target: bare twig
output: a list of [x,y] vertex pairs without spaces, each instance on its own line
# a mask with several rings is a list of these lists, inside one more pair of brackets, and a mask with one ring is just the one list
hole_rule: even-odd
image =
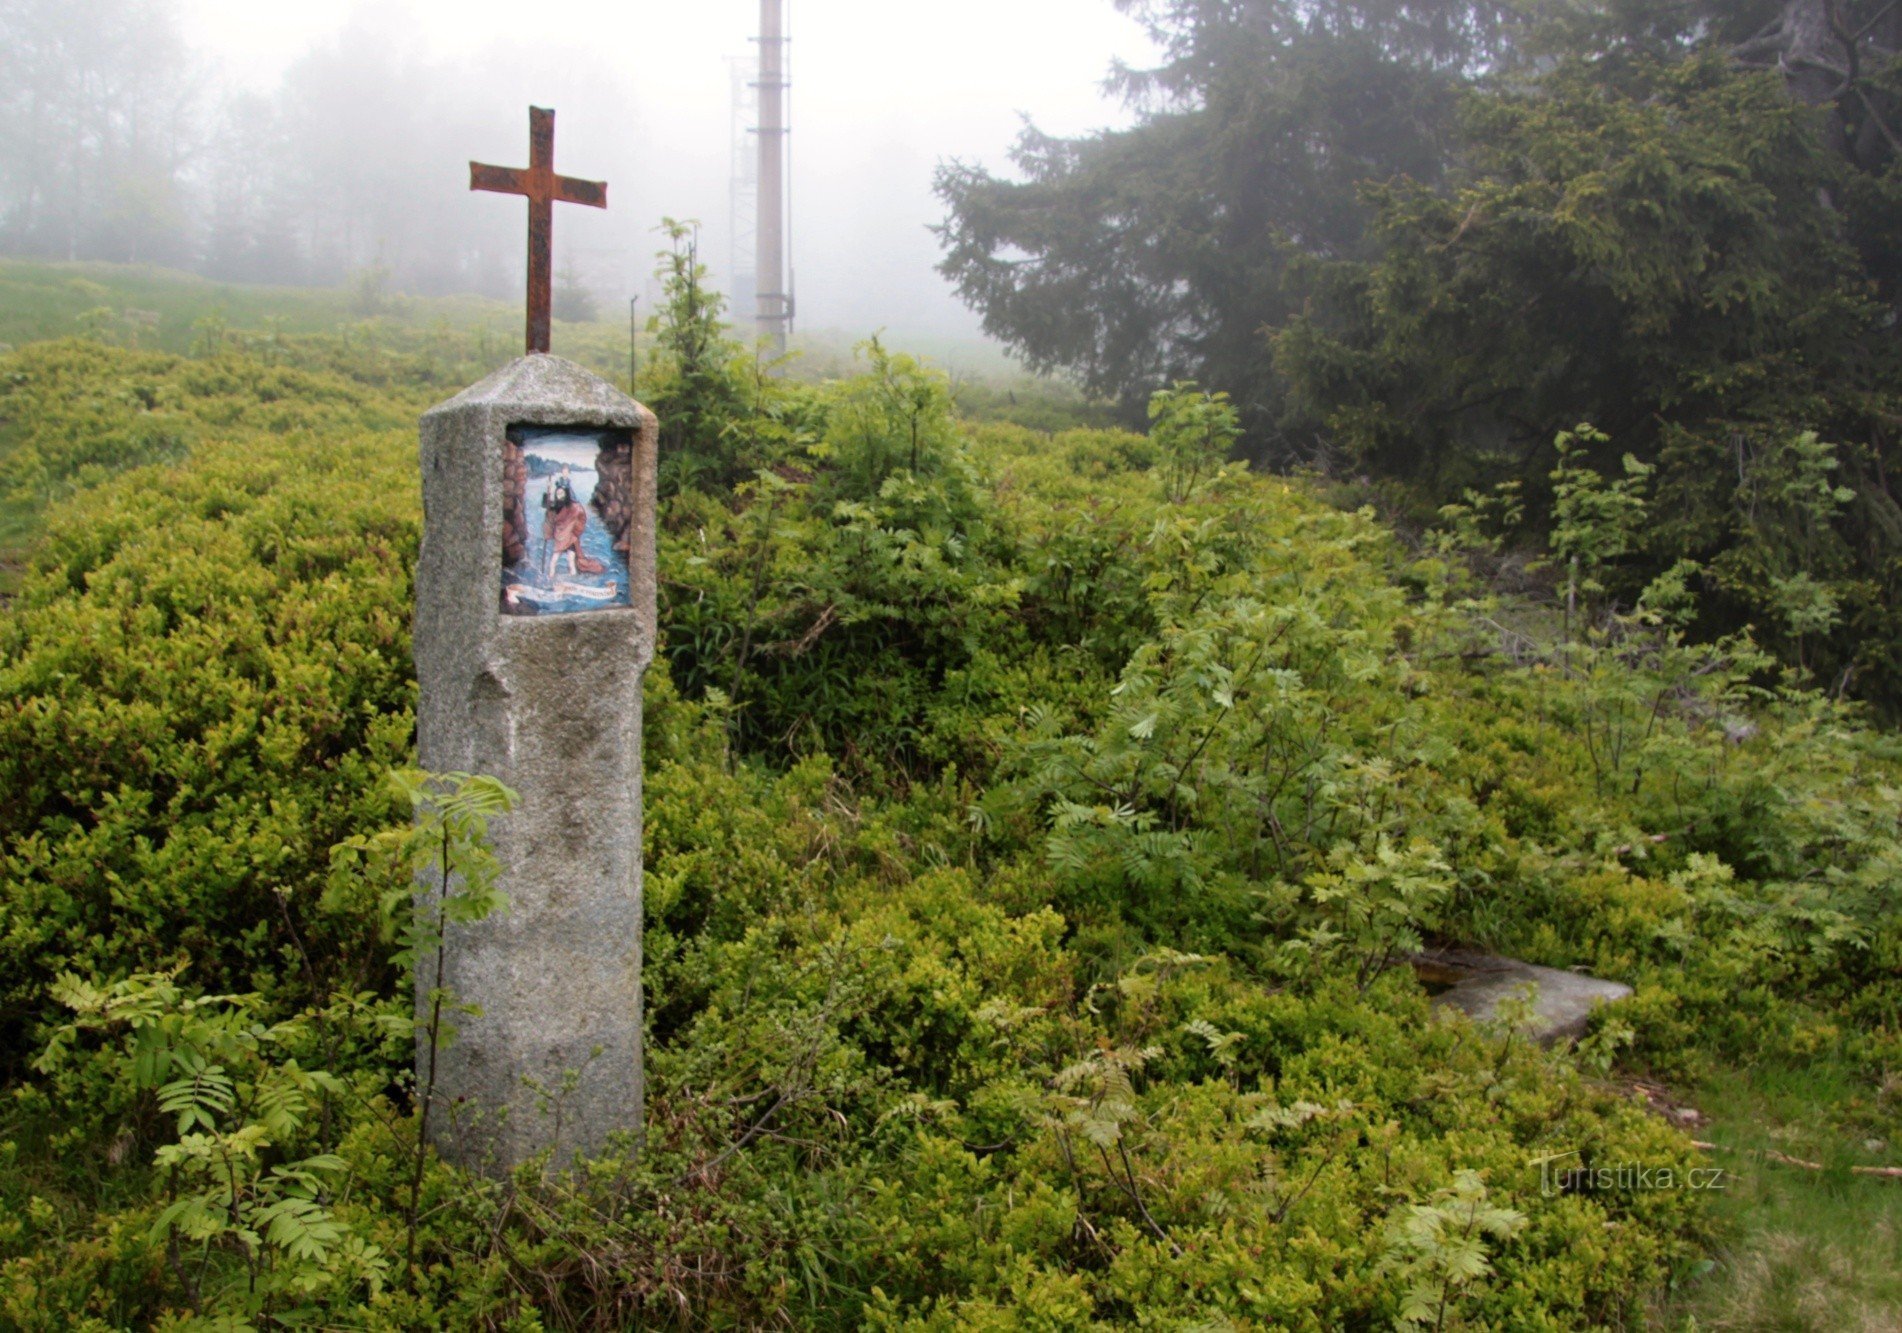
[[1119,1178],[1111,1163],[1106,1150],[1101,1145],[1097,1145],[1106,1174],[1117,1187],[1132,1200],[1147,1227],[1157,1239],[1167,1246],[1176,1257],[1182,1256],[1182,1250],[1154,1218],[1149,1211],[1136,1186],[1132,1167],[1125,1147],[1119,1139],[1117,1146],[1128,1179]]

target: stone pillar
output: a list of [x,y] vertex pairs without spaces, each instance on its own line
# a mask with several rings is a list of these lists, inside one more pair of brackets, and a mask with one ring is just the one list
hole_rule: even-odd
[[[438,1051],[432,1138],[445,1159],[505,1170],[553,1144],[557,1164],[598,1152],[613,1132],[639,1130],[642,1112],[642,677],[655,643],[655,417],[604,380],[561,358],[538,353],[516,361],[422,417],[424,530],[415,591],[414,652],[420,686],[419,759],[427,770],[492,774],[518,791],[521,806],[492,827],[508,908],[485,921],[448,929],[445,980],[457,1001],[481,1007],[480,1016],[457,1015],[455,1040]],[[419,1005],[434,978],[418,973]]]

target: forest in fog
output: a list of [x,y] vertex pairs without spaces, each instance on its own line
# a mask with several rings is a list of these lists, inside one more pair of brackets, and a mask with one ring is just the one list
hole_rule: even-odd
[[1649,581],[1675,569],[1698,593],[1695,632],[1711,638],[1743,628],[1838,691],[1896,708],[1902,697],[1902,507],[1896,499],[1902,184],[1896,165],[1902,114],[1902,8],[1876,0],[1625,0],[1607,5],[1476,0],[1121,0],[1148,25],[1162,57],[1151,69],[1118,68],[1113,80],[1142,112],[1136,126],[1078,138],[1025,131],[1008,173],[957,161],[939,171],[945,275],[1028,365],[1067,373],[1139,421],[1156,385],[1190,379],[1234,395],[1249,456],[1274,468],[1361,479],[1378,508],[1430,524],[1439,504],[1463,504],[1495,539],[1565,533],[1560,433],[1650,496],[1646,521],[1617,546],[1616,596],[1630,605]]
[[[442,206],[451,192],[463,190],[472,144],[499,142],[490,111],[502,56],[466,60],[412,55],[358,22],[294,60],[274,90],[254,91],[186,41],[173,0],[7,0],[0,11],[0,164],[0,252],[24,257],[158,264],[234,281],[323,286],[363,280],[409,292],[507,295],[519,281],[521,241],[516,209]],[[608,79],[581,83],[566,132],[601,176],[625,162],[615,136],[632,118]],[[505,126],[516,155],[526,154],[525,126]]]

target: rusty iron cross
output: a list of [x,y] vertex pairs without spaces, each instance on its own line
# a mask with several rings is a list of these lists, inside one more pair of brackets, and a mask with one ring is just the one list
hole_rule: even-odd
[[554,171],[555,111],[530,107],[531,155],[528,169],[503,168],[470,162],[471,189],[526,196],[529,202],[528,259],[528,289],[526,345],[528,354],[549,352],[552,278],[551,267],[552,204],[558,201],[606,209],[606,183],[559,176]]

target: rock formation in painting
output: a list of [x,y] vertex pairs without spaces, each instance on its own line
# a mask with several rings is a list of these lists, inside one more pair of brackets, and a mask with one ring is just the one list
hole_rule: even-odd
[[528,472],[524,451],[520,444],[512,440],[505,445],[503,497],[504,511],[503,540],[503,566],[512,568],[526,559],[529,539],[529,524],[525,495]]
[[605,440],[596,461],[597,480],[591,504],[600,517],[616,551],[623,554],[628,552],[635,505],[631,440],[622,434]]

